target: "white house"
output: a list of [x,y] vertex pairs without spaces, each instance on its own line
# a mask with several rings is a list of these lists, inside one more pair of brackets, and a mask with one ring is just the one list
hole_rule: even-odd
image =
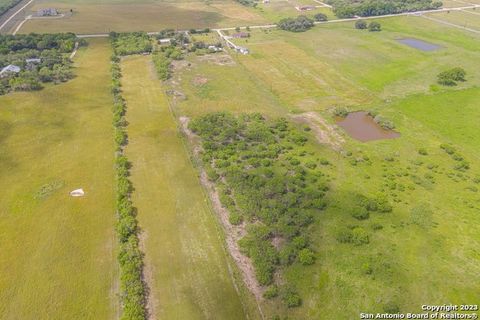
[[21,68],[15,65],[9,65],[5,67],[0,71],[0,77],[5,77],[12,74],[16,74],[20,72],[21,70]]

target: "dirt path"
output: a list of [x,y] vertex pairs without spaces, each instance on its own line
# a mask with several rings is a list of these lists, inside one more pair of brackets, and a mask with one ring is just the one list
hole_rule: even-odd
[[292,116],[293,119],[301,123],[305,123],[311,127],[315,134],[316,138],[319,143],[328,145],[336,151],[341,151],[345,140],[342,136],[337,130],[335,126],[330,124],[317,113],[315,112],[308,112],[301,114]]
[[[241,271],[244,282],[248,289],[252,292],[256,299],[259,311],[263,318],[264,316],[259,302],[263,300],[263,294],[264,290],[259,284],[256,278],[255,273],[251,259],[242,254],[238,245],[238,241],[246,234],[245,225],[243,224],[236,226],[231,224],[229,220],[229,211],[221,205],[218,191],[213,183],[210,182],[204,169],[202,167],[200,177],[200,181],[208,193],[214,210],[221,222],[225,232],[226,238],[227,249]],[[188,127],[189,119],[186,117],[180,117],[181,128],[193,149],[194,156],[197,158],[201,150],[198,139]]]

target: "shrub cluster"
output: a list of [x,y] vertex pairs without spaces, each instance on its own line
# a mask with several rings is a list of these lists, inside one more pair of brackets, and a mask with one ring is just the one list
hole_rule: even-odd
[[[112,63],[111,74],[112,72],[112,92],[114,100],[113,105],[113,124],[115,131],[116,159],[117,194],[116,203],[117,219],[116,229],[120,245],[120,251],[118,255],[118,260],[120,267],[120,284],[122,312],[121,320],[145,320],[147,315],[146,308],[146,286],[143,280],[143,255],[139,247],[138,228],[135,209],[130,198],[133,190],[132,184],[129,178],[130,163],[124,153],[124,148],[128,142],[125,117],[126,109],[126,104],[121,94],[121,72],[119,64],[120,58],[114,53],[111,59]],[[115,36],[112,40],[112,47],[115,47],[116,41]]]
[[[73,33],[64,33],[62,34],[50,34],[6,35],[0,35],[0,70],[9,65],[19,66],[21,71],[18,73],[12,73],[0,79],[0,95],[13,91],[26,91],[39,90],[43,87],[42,83],[54,82],[55,83],[65,82],[73,77],[72,64],[68,56],[75,46],[75,41],[83,45],[85,42],[76,38]],[[27,60],[29,59],[40,59],[33,62]]]
[[[238,118],[228,113],[213,113],[194,119],[190,125],[191,130],[202,138],[203,151],[202,156],[209,179],[215,182],[218,188],[222,205],[229,210],[231,223],[238,224],[243,222],[247,224],[247,235],[238,242],[243,253],[252,259],[257,279],[261,285],[271,285],[274,281],[273,275],[281,265],[288,265],[295,262],[305,265],[313,264],[316,256],[309,246],[308,227],[313,221],[317,213],[325,207],[324,196],[328,189],[322,173],[317,169],[317,165],[306,157],[298,157],[299,154],[306,154],[302,150],[307,140],[303,131],[295,128],[285,119],[267,120],[258,114],[244,115]],[[289,307],[298,306],[300,298],[290,290],[280,290],[280,296]],[[282,238],[282,244],[276,247],[272,244],[275,238]]]
[[135,54],[148,53],[152,52],[153,47],[152,42],[150,37],[147,33],[143,32],[120,33],[110,32],[110,38],[113,39],[113,48],[115,55],[122,56]]
[[437,75],[437,82],[442,85],[447,86],[456,86],[458,82],[462,82],[466,81],[465,76],[466,76],[466,72],[463,68],[457,67],[450,69],[442,72]]
[[333,6],[333,10],[336,16],[340,18],[351,18],[355,16],[374,16],[407,12],[412,12],[433,9],[437,9],[442,6],[442,2],[435,0],[328,0],[327,2]]
[[440,147],[442,149],[449,155],[450,155],[452,159],[456,161],[456,163],[454,167],[455,170],[461,171],[465,171],[469,169],[470,165],[468,161],[464,159],[463,155],[460,154],[453,146],[446,144],[441,144]]
[[314,21],[306,16],[302,15],[301,15],[296,18],[285,18],[279,21],[278,26],[280,29],[293,32],[302,32],[306,31],[310,29],[314,26]]

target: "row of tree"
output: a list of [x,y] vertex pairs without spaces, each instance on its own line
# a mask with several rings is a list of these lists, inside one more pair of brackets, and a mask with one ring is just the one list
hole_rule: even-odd
[[[126,103],[121,93],[121,79],[120,58],[115,52],[111,58],[112,66],[111,70],[112,78],[113,110],[113,124],[115,132],[116,160],[116,171],[117,195],[116,202],[117,220],[116,229],[119,241],[119,247],[118,260],[120,267],[120,295],[122,310],[120,320],[145,320],[147,316],[146,306],[147,294],[146,284],[143,280],[143,254],[140,249],[138,234],[139,229],[136,217],[136,211],[131,200],[131,195],[133,191],[133,185],[129,179],[130,171],[130,164],[124,152],[124,149],[128,143],[128,136],[126,130],[127,122],[125,118],[126,110]],[[117,37],[111,37],[112,48],[118,48]]]
[[351,18],[357,16],[374,16],[399,13],[404,12],[410,12],[433,9],[437,9],[442,6],[442,2],[435,0],[327,0],[327,2],[333,6],[333,10],[336,16],[340,18]]

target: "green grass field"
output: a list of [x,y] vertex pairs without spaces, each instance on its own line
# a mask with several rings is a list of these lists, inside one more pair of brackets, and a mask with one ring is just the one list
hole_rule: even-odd
[[[378,33],[355,30],[352,22],[318,26],[308,32],[296,34],[279,31],[255,31],[250,39],[236,42],[251,49],[251,54],[245,56],[232,53],[233,63],[216,63],[219,59],[200,57],[189,57],[191,66],[176,71],[172,86],[188,96],[175,107],[179,114],[193,117],[214,111],[228,110],[234,113],[259,112],[274,117],[316,111],[330,123],[334,123],[331,108],[344,105],[352,110],[374,109],[393,120],[402,136],[398,139],[365,143],[358,142],[345,135],[344,153],[338,153],[323,145],[308,143],[305,157],[328,159],[331,165],[321,168],[329,175],[332,188],[329,207],[311,230],[318,259],[314,266],[308,267],[294,264],[284,270],[285,278],[297,286],[303,298],[303,306],[297,309],[284,309],[279,301],[267,302],[263,306],[268,315],[286,314],[295,319],[353,319],[361,312],[383,312],[387,305],[394,305],[404,312],[421,312],[421,304],[476,303],[480,286],[478,216],[480,201],[476,179],[480,175],[479,142],[477,128],[480,75],[477,65],[480,57],[478,35],[417,17],[401,17],[381,20],[383,31]],[[368,220],[360,221],[350,216],[357,195],[375,196],[380,193],[386,195],[394,208],[392,213],[372,214]],[[370,244],[362,246],[339,243],[334,237],[340,226],[360,226],[369,233]],[[467,81],[451,88],[444,88],[436,84],[436,74],[455,65],[467,69]],[[465,172],[452,169],[456,162],[439,147],[443,143],[454,145],[472,167]],[[441,45],[439,51],[423,52],[399,43],[395,39],[410,37]],[[419,148],[426,148],[427,155],[418,154]]]
[[69,31],[82,34],[95,33],[103,33],[113,31],[121,32],[126,31],[159,31],[165,28],[183,29],[243,25],[266,23],[265,19],[254,10],[243,6],[231,0],[225,1],[178,1],[151,1],[147,0],[137,1],[93,1],[78,0],[74,1],[43,1],[34,5],[30,10],[34,10],[44,7],[53,7],[63,12],[68,12],[73,8],[73,15],[62,19],[38,19],[29,21],[21,28],[21,33],[38,32],[60,32]]
[[128,108],[127,112],[129,143],[127,150],[128,157],[132,163],[132,181],[135,188],[133,201],[139,212],[138,217],[142,233],[146,255],[146,271],[151,291],[154,319],[247,319],[247,313],[252,320],[257,317],[248,297],[236,290],[236,285],[242,290],[241,283],[234,284],[234,279],[230,273],[235,267],[230,260],[223,246],[223,238],[215,217],[211,211],[182,139],[179,135],[175,120],[169,110],[168,103],[160,81],[156,80],[152,65],[148,57],[131,57],[122,62],[123,76],[122,80],[124,93]]
[[[114,319],[118,308],[116,292],[117,274],[114,232],[114,206],[113,135],[111,125],[111,102],[108,60],[110,55],[109,43],[105,41],[92,41],[88,47],[79,51],[75,59],[77,77],[67,83],[48,87],[39,92],[15,93],[0,97],[0,137],[2,149],[0,157],[0,261],[0,313],[2,319]],[[69,197],[69,191],[82,187],[87,195],[82,198]]]

